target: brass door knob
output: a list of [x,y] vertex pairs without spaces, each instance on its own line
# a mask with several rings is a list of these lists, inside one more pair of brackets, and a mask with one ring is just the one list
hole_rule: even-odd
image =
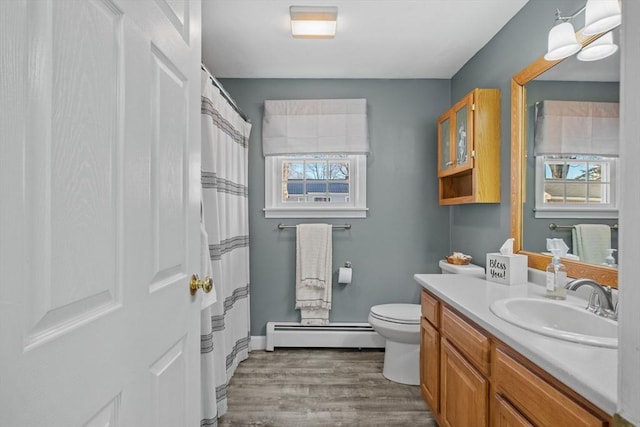
[[195,295],[198,289],[202,289],[205,293],[209,293],[212,290],[213,284],[211,277],[207,276],[202,280],[199,279],[197,274],[193,274],[191,278],[190,285],[190,291],[191,295]]

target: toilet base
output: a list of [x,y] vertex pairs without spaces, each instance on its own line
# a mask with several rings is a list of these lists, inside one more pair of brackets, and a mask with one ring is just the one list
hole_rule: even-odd
[[386,342],[383,372],[384,377],[392,381],[403,384],[412,385],[420,385],[419,370],[419,344],[411,344],[395,342],[387,340]]

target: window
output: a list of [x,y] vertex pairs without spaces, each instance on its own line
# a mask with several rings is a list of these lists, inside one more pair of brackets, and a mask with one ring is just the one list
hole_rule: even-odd
[[560,218],[564,217],[583,218],[618,218],[616,190],[618,157],[612,157],[589,155],[542,155],[536,157],[536,208],[535,217],[540,218]]
[[365,218],[367,213],[366,202],[366,156],[370,152],[366,108],[366,99],[303,99],[299,100],[265,100],[265,109],[262,133],[265,162],[265,218]]
[[342,217],[349,218],[366,217],[366,155],[330,154],[302,154],[304,155],[268,156],[265,160],[265,217],[270,218],[321,218]]

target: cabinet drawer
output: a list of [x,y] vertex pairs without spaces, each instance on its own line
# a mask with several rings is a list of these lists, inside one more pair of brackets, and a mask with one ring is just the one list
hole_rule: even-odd
[[504,396],[516,409],[535,424],[542,426],[570,426],[574,427],[585,426],[605,426],[609,424],[591,413],[574,401],[499,349],[496,349],[493,382],[497,393]]
[[447,307],[443,307],[442,312],[442,322],[441,331],[451,342],[455,344],[458,348],[483,374],[488,375],[490,370],[490,339]]
[[435,298],[423,290],[421,298],[421,307],[422,315],[430,321],[434,326],[439,327],[439,318],[438,314],[439,308],[439,301]]

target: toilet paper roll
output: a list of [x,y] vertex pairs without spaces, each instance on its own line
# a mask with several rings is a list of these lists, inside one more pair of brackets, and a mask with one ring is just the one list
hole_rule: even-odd
[[352,268],[342,267],[339,270],[338,279],[338,283],[345,284],[350,284],[352,280]]

